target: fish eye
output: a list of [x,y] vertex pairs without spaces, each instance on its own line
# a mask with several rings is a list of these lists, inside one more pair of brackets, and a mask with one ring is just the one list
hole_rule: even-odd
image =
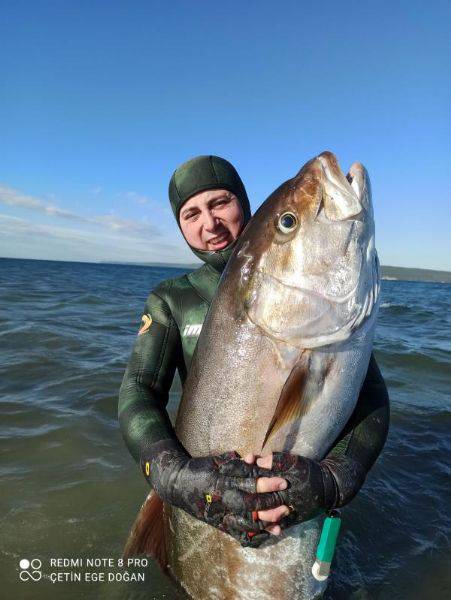
[[277,225],[278,229],[283,233],[287,234],[292,232],[297,226],[298,222],[296,215],[290,212],[285,212],[279,217]]

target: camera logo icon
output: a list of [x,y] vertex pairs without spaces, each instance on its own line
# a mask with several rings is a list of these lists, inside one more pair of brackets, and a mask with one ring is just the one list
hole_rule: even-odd
[[37,582],[42,578],[42,572],[41,570],[42,564],[41,560],[37,559],[32,559],[31,561],[27,559],[21,559],[19,563],[20,571],[19,576],[21,581],[25,582],[31,580]]

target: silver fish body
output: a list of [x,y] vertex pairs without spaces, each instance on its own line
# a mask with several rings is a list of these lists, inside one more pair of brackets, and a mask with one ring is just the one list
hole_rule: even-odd
[[[177,436],[194,457],[234,450],[243,455],[250,452],[260,455],[275,451],[285,451],[316,459],[323,458],[347,422],[354,408],[368,367],[379,298],[379,272],[374,240],[374,226],[369,179],[363,166],[355,163],[345,178],[333,154],[325,152],[306,164],[296,176],[277,189],[258,210],[242,235],[224,274],[204,325],[184,390],[176,422]],[[318,518],[288,529],[281,538],[273,537],[258,549],[243,548],[230,537],[191,517],[182,510],[165,507],[170,571],[190,597],[200,600],[225,599],[267,600],[309,599],[321,596],[326,584],[318,582],[311,574],[322,521]]]

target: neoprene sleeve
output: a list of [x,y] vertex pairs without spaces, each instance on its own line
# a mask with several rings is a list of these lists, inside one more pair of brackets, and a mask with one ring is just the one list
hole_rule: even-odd
[[148,330],[137,337],[120,389],[118,410],[120,427],[126,444],[134,459],[139,462],[141,453],[145,447],[162,440],[176,437],[166,410],[169,392],[176,368],[183,364],[179,331],[169,308],[165,301],[155,293],[150,293],[143,313],[151,316],[152,322]]

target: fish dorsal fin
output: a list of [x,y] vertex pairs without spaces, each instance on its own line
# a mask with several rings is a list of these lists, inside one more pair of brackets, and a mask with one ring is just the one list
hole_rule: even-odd
[[311,357],[311,352],[305,349],[301,354],[299,360],[293,368],[283,388],[273,417],[269,426],[264,440],[263,447],[276,432],[284,426],[300,418],[309,411],[311,396],[308,392],[308,382]]

